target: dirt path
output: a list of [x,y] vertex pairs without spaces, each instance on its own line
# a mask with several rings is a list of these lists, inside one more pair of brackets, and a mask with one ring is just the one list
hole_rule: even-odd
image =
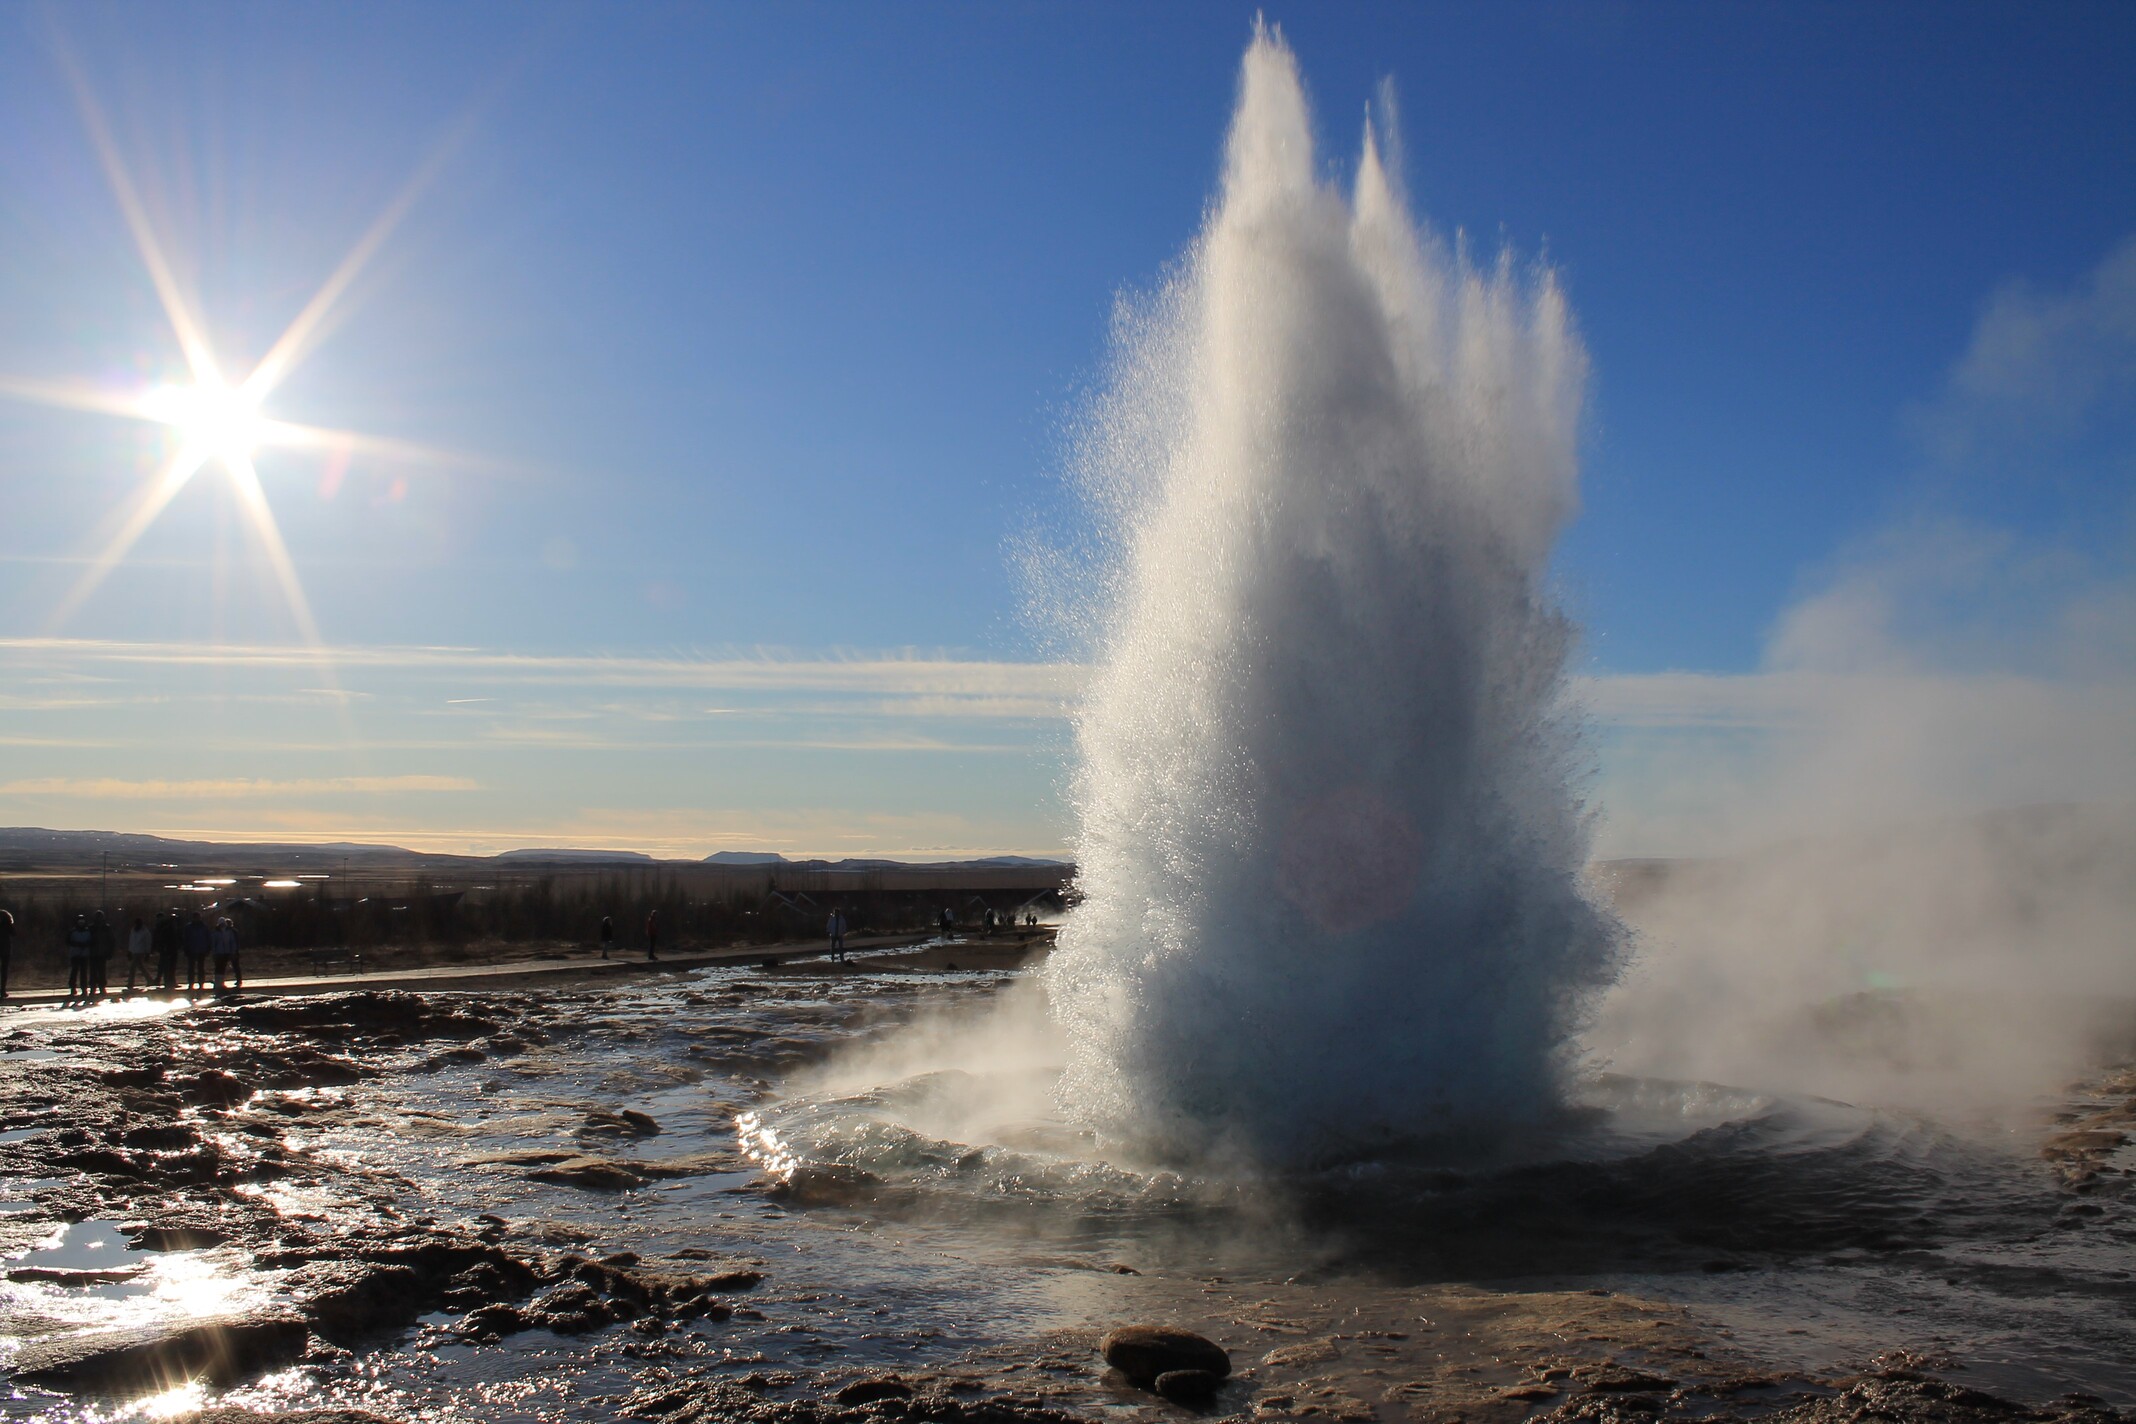
[[[366,989],[435,987],[470,990],[540,980],[561,984],[679,973],[717,965],[782,964],[793,960],[820,959],[829,953],[827,941],[805,941],[737,949],[674,952],[652,961],[639,956],[600,959],[544,957],[486,963],[398,967],[374,971],[248,977],[241,991],[247,994],[286,995]],[[909,948],[928,942],[930,934],[852,937],[849,948],[857,954]],[[63,988],[41,988],[13,993],[0,1005],[0,1009],[60,1005],[69,998]],[[106,996],[107,1001],[127,997],[115,990]],[[975,955],[991,942],[974,941]]]

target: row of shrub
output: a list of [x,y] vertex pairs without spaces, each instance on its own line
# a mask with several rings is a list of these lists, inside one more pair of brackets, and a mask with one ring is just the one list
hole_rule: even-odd
[[[820,936],[831,907],[843,911],[852,934],[909,932],[933,928],[947,907],[962,927],[979,925],[989,907],[1004,918],[1021,912],[1028,897],[1018,893],[865,891],[797,896],[712,893],[669,874],[543,876],[473,889],[419,882],[366,885],[351,893],[323,882],[315,889],[260,891],[238,886],[213,904],[234,920],[244,945],[302,949],[489,942],[589,944],[597,941],[602,918],[611,919],[619,946],[642,948],[648,918],[658,912],[662,943],[700,945],[762,944]],[[0,906],[15,915],[15,951],[34,953],[41,944],[57,951],[76,915],[106,911],[122,938],[135,915],[148,917],[171,908],[205,908],[211,897],[143,884],[114,884],[105,896],[72,881],[58,886],[12,886],[0,881]]]

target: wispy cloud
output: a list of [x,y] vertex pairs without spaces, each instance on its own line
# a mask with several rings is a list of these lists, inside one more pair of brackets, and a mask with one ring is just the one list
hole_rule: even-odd
[[2068,290],[2051,291],[2020,280],[2005,284],[1989,300],[1941,398],[1916,415],[1939,453],[1950,461],[1971,458],[2015,443],[2036,456],[2041,441],[2059,442],[2101,419],[2127,423],[2136,386],[2136,234],[2119,243],[2101,262]]
[[478,783],[466,777],[427,775],[394,775],[321,778],[277,779],[236,778],[184,780],[54,777],[19,779],[0,784],[0,795],[106,799],[192,799],[207,800],[298,797],[320,795],[389,795],[420,792],[467,792],[481,790]]
[[1821,678],[1811,674],[1785,673],[1720,674],[1676,671],[1662,673],[1601,675],[1574,679],[1573,692],[1578,701],[1596,721],[1608,727],[1635,728],[1701,727],[1775,729],[1799,722],[1819,702]]
[[805,657],[768,651],[748,656],[664,657],[588,654],[532,654],[454,646],[350,645],[316,649],[303,645],[133,641],[66,638],[0,638],[0,653],[28,660],[228,669],[309,668],[326,661],[346,674],[367,670],[391,671],[476,684],[512,683],[765,692],[804,691],[866,695],[1029,698],[1034,695],[1072,697],[1082,686],[1085,670],[1072,663],[996,661],[914,651]]

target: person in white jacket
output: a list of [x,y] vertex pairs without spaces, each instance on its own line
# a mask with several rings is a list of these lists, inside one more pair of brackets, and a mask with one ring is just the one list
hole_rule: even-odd
[[226,974],[232,979],[229,988],[242,989],[242,973],[239,957],[238,937],[232,919],[225,917],[219,919],[211,932],[210,941],[216,992],[224,992]]
[[133,919],[126,947],[128,964],[125,992],[129,994],[136,992],[137,977],[143,988],[153,987],[148,965],[148,957],[151,952],[153,936],[151,928],[142,916],[136,915]]

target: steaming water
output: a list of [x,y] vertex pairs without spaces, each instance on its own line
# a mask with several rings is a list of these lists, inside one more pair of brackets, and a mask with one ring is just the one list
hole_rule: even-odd
[[1116,378],[1085,433],[1078,465],[1105,547],[1091,600],[1099,668],[1079,723],[1077,864],[1087,900],[1067,924],[1047,977],[1072,1049],[1062,1092],[1075,1118],[1109,1136],[1195,1151],[1221,1143],[1266,1161],[1539,1116],[1556,1104],[1560,1052],[1586,995],[1612,973],[1615,927],[1580,885],[1585,843],[1562,675],[1572,632],[1543,587],[1552,543],[1574,504],[1574,445],[1585,360],[1549,271],[1479,270],[1414,227],[1371,127],[1348,197],[1322,183],[1296,63],[1279,38],[1262,32],[1247,53],[1219,198],[1175,282],[1124,328]]

